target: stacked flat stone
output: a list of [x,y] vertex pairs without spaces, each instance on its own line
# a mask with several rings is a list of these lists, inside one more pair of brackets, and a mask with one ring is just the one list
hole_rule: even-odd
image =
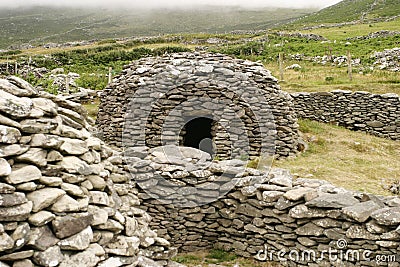
[[[175,157],[168,160],[159,151],[171,148],[160,148],[149,150],[145,148],[136,148],[130,152],[132,157],[136,155],[136,167],[131,168],[133,177],[137,177],[141,184],[146,178],[148,187],[143,189],[139,188],[142,205],[153,218],[150,225],[159,235],[164,237],[181,251],[195,251],[214,247],[230,251],[245,257],[255,257],[261,251],[265,251],[265,244],[273,257],[266,259],[278,261],[285,266],[377,266],[376,255],[391,257],[395,254],[397,262],[391,262],[389,266],[398,266],[398,252],[400,248],[400,199],[396,197],[387,197],[358,192],[349,191],[321,180],[299,178],[294,180],[288,171],[280,169],[273,169],[269,172],[234,166],[232,161],[204,161],[200,164],[193,165],[187,156],[181,158]],[[173,195],[168,202],[164,195],[172,192],[170,187],[163,188],[162,184],[152,180],[153,175],[146,175],[145,168],[150,174],[158,171],[164,178],[183,182],[198,179],[201,185],[206,179],[208,192],[192,192],[193,197],[206,197],[211,202],[201,206],[186,208],[176,208]],[[235,181],[235,186],[224,195],[212,201],[213,192],[220,189],[220,182],[212,182],[227,165],[231,172],[242,173],[241,179]],[[337,250],[335,255],[357,252],[361,255],[366,251],[367,258],[341,258],[329,257],[328,249]],[[148,195],[149,187],[156,187],[163,201]],[[302,261],[301,252],[314,251],[316,256]],[[181,148],[183,155],[193,155],[193,148]],[[299,259],[289,253],[291,250],[299,254]],[[138,166],[147,166],[141,170],[133,171]],[[278,254],[283,248],[286,253]]]
[[140,203],[135,191],[129,183],[129,177],[123,169],[114,164],[112,157],[113,151],[100,140],[91,135],[84,111],[80,105],[43,92],[39,92],[28,83],[16,77],[10,77],[6,79],[0,79],[0,266],[28,267],[33,266],[108,266],[166,266],[175,251],[166,240],[158,237],[149,227],[150,215],[137,207]]
[[395,72],[399,72],[400,70],[400,50],[399,46],[391,49],[385,49],[384,51],[378,52],[374,52],[374,54],[370,57],[375,59],[374,65],[378,66],[381,69],[383,69]]
[[[178,53],[155,58],[143,58],[125,67],[122,73],[103,91],[97,119],[97,123],[101,136],[108,144],[127,147],[142,146],[157,147],[165,144],[164,140],[182,144],[184,133],[185,117],[210,115],[215,118],[222,117],[221,121],[232,122],[236,116],[240,117],[240,121],[229,126],[229,131],[217,123],[213,126],[212,133],[216,148],[216,155],[221,159],[232,158],[232,154],[240,156],[245,155],[253,158],[261,155],[259,150],[263,150],[260,135],[260,131],[268,132],[270,139],[277,139],[271,142],[276,148],[276,157],[288,157],[296,154],[298,137],[298,126],[290,95],[280,90],[276,79],[259,63],[236,59],[220,54],[196,53]],[[252,111],[264,112],[274,124],[274,129],[265,129],[258,127],[267,121],[258,122]],[[239,139],[246,134],[249,136],[249,151],[246,151],[246,144],[239,143],[237,151],[231,151],[232,143]],[[230,104],[231,111],[225,112],[212,100],[220,100]],[[206,103],[196,104],[189,101],[192,97],[199,97],[211,99]],[[139,115],[148,112],[149,118],[139,119]],[[145,127],[145,137],[140,137]],[[179,133],[173,132],[177,129],[184,129]],[[198,106],[202,106],[203,110],[199,113]],[[254,91],[260,94],[248,95]],[[244,123],[246,127],[241,127],[239,123]],[[125,137],[122,132],[130,134]],[[145,139],[145,143],[137,142]],[[177,107],[183,107],[179,112]]]
[[400,140],[400,99],[399,95],[391,93],[385,94],[374,94],[367,92],[359,91],[355,92],[342,90],[336,90],[331,92],[295,93],[291,93],[298,118],[304,118],[327,123],[334,123],[352,130],[367,132],[373,135],[394,140]]

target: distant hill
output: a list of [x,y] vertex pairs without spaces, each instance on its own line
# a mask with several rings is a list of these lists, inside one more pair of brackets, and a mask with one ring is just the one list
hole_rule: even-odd
[[34,7],[20,9],[0,10],[0,49],[5,49],[11,45],[30,44],[42,44],[52,42],[62,43],[69,41],[100,39],[137,36],[166,34],[171,33],[192,33],[196,32],[221,33],[237,30],[264,30],[274,26],[282,24],[292,19],[316,11],[311,9],[285,9],[269,8],[252,10],[235,7],[205,7],[194,9],[182,9],[178,10],[166,9],[149,10],[97,9],[82,9],[64,8]]
[[396,16],[400,15],[400,0],[344,0],[339,3],[321,10],[313,14],[304,16],[304,17],[296,21],[295,24],[310,24],[333,23],[338,23],[354,21],[367,21],[372,19],[390,17]]

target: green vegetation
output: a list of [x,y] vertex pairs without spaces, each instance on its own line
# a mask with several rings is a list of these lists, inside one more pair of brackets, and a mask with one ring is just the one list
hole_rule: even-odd
[[348,22],[358,20],[366,20],[379,18],[396,16],[399,14],[400,4],[399,0],[386,0],[382,1],[372,0],[344,0],[335,5],[326,8],[313,14],[305,16],[302,18],[296,21],[294,25],[312,25],[324,23],[337,23]]
[[26,43],[34,45],[43,44],[52,42],[61,43],[69,41],[74,41],[100,39],[106,39],[131,36],[153,36],[174,33],[196,33],[200,32],[213,33],[223,33],[235,30],[264,30],[273,26],[281,24],[294,18],[299,17],[314,11],[310,9],[297,9],[271,8],[249,10],[237,7],[230,7],[218,8],[206,6],[198,8],[164,9],[143,10],[137,9],[84,9],[39,7],[15,9],[10,10],[6,9],[0,10],[0,50],[12,45],[16,45]]
[[[336,40],[339,41],[344,41],[348,38],[367,35],[370,33],[375,32],[386,30],[389,31],[400,31],[400,18],[391,21],[371,23],[361,24],[348,25],[337,27],[321,28],[306,30],[301,30],[301,32],[306,33],[312,33],[320,35],[332,41]],[[371,47],[380,43],[386,41],[385,38],[378,38],[375,40],[371,40]],[[398,45],[399,41],[398,39],[394,40]]]
[[329,181],[335,185],[354,190],[371,193],[389,195],[382,187],[382,180],[389,181],[400,180],[400,142],[388,140],[372,136],[365,133],[351,131],[337,126],[306,120],[299,120],[300,130],[304,135],[303,137],[309,144],[309,149],[304,153],[293,159],[282,160],[273,162],[275,166],[289,169],[295,176],[299,177],[314,178]]
[[[66,51],[58,51],[50,55],[38,55],[30,56],[37,67],[44,67],[51,70],[62,66],[66,72],[74,72],[80,74],[80,77],[77,81],[77,85],[81,87],[97,90],[104,89],[108,81],[109,66],[113,69],[113,74],[115,75],[122,71],[123,66],[134,60],[147,56],[158,56],[167,53],[190,51],[190,49],[180,46],[164,46],[152,49],[144,47],[138,47],[126,50],[125,46],[117,45],[108,46],[100,46],[84,49],[77,49]],[[52,92],[55,90],[48,78],[36,78],[31,76],[25,78],[35,86],[40,86]],[[29,54],[24,54],[16,59],[19,61],[27,61]]]
[[[214,49],[216,51],[244,58],[248,58],[254,60],[261,60],[265,62],[269,62],[276,61],[280,52],[289,55],[300,54],[306,57],[327,55],[329,54],[338,56],[347,54],[347,50],[351,52],[353,58],[361,58],[364,63],[372,63],[371,54],[375,51],[380,51],[389,48],[400,46],[400,35],[383,38],[379,38],[364,40],[351,41],[350,44],[346,44],[346,40],[338,39],[338,42],[329,42],[321,43],[321,41],[313,40],[309,40],[305,38],[296,37],[278,36],[274,34],[269,34],[266,41],[261,42],[256,39],[252,42],[251,42]],[[396,22],[400,28],[400,19]]]
[[[388,93],[395,93],[400,94],[400,81],[398,73],[382,70],[375,69],[373,71],[367,68],[359,67],[354,68],[352,75],[354,80],[350,81],[346,67],[338,67],[327,65],[325,66],[310,62],[300,62],[293,60],[288,60],[284,62],[285,67],[296,63],[301,65],[302,69],[298,71],[294,70],[284,70],[284,81],[279,82],[282,89],[288,92],[312,92],[321,91],[328,92],[334,90],[367,91],[379,94]],[[275,77],[279,77],[279,67],[277,62],[271,62],[264,65],[270,70]]]

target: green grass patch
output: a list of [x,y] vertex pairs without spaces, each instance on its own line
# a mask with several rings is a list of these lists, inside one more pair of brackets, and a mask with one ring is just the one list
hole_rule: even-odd
[[208,263],[212,263],[217,264],[215,263],[229,262],[234,260],[238,257],[236,255],[222,250],[218,250],[214,249],[213,251],[212,249],[206,257],[206,262]]
[[95,102],[83,104],[84,108],[87,110],[88,114],[88,116],[96,120],[99,106],[99,100],[93,101]]
[[199,256],[191,254],[181,254],[183,255],[178,255],[173,258],[173,260],[179,263],[184,264],[197,264],[202,262],[202,258]]
[[303,138],[309,145],[309,149],[295,158],[275,161],[274,166],[285,168],[290,170],[297,177],[304,177],[320,179],[329,181],[334,184],[349,189],[378,194],[388,195],[389,193],[382,188],[382,180],[393,180],[400,179],[400,142],[389,140],[377,137],[364,133],[351,131],[338,126],[306,120],[299,120],[300,129],[303,133]]

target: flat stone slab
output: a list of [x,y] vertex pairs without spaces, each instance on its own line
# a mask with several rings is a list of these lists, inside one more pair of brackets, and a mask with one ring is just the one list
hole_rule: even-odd
[[359,202],[360,201],[353,197],[351,193],[342,193],[336,194],[322,193],[321,195],[314,199],[306,203],[305,205],[309,207],[326,208],[342,208],[350,206],[352,206],[359,203]]

